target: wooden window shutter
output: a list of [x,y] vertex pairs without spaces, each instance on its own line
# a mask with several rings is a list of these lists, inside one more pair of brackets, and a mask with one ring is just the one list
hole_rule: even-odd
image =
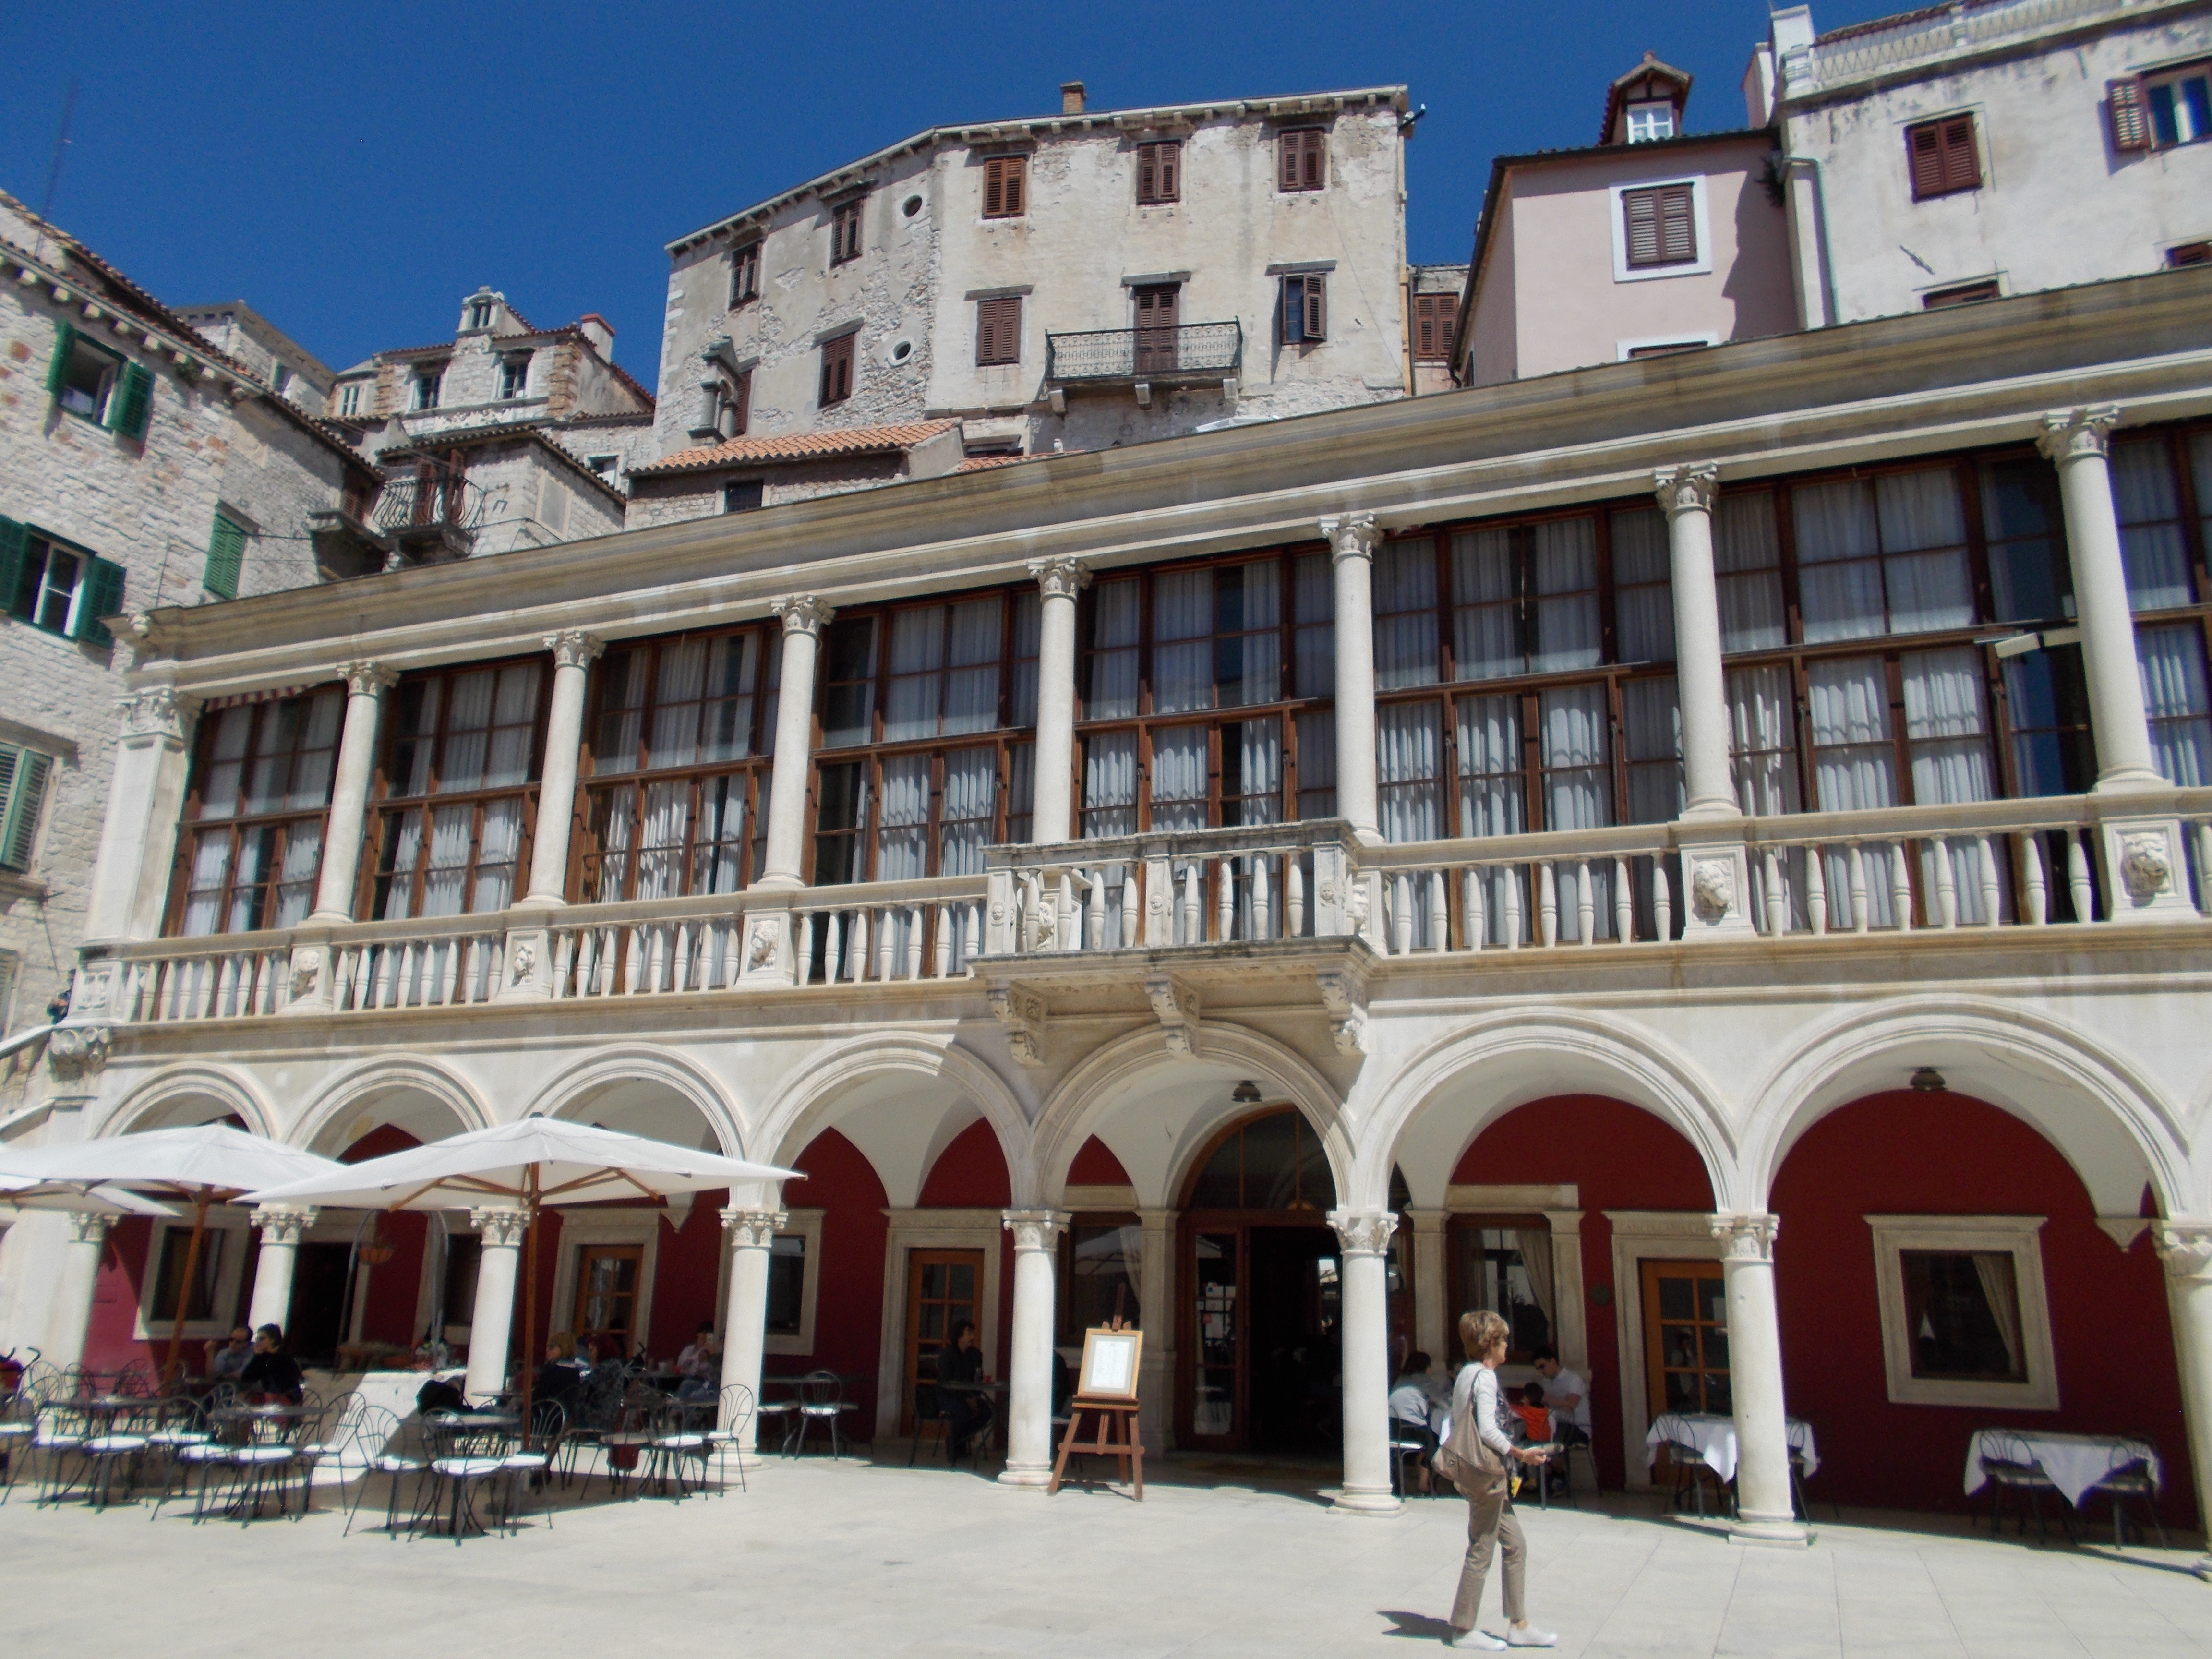
[[1924,123],[1907,130],[1908,151],[1913,196],[1916,200],[1978,187],[1980,179],[1972,115],[1965,114]]
[[19,521],[0,517],[0,611],[4,611],[13,605],[21,584],[22,568],[27,552],[28,526]]
[[1942,161],[1940,132],[1936,125],[1912,128],[1907,132],[1913,197],[1918,200],[1942,193]]
[[1025,212],[1026,157],[1021,155],[1003,158],[1005,200],[1004,210],[1006,216],[1022,216]]
[[1158,147],[1153,143],[1139,146],[1138,157],[1138,198],[1140,204],[1158,201]]
[[1634,268],[1660,264],[1659,207],[1657,191],[1638,190],[1622,193],[1628,266]]
[[1285,191],[1294,191],[1298,188],[1297,181],[1299,174],[1297,149],[1299,135],[1294,132],[1285,132],[1278,138],[1279,190]]
[[1449,362],[1452,356],[1453,334],[1455,324],[1456,296],[1446,294],[1415,295],[1416,346],[1416,360]]
[[1661,264],[1693,263],[1698,258],[1694,214],[1694,194],[1692,185],[1682,185],[1662,187],[1658,192]]
[[112,645],[112,636],[100,618],[122,611],[125,594],[125,573],[122,566],[100,557],[88,557],[80,580],[80,590],[70,636],[98,646]]
[[989,158],[985,164],[984,205],[983,211],[985,218],[1004,216],[1005,188],[1004,158]]
[[40,752],[0,744],[0,866],[24,872],[30,868],[43,799],[51,775],[52,757]]
[[218,512],[215,519],[203,581],[204,589],[225,599],[237,598],[247,537],[244,528]]
[[2112,144],[2117,152],[2149,151],[2154,146],[2144,100],[2142,83],[2138,77],[2130,76],[2108,81],[2106,88],[2108,118]]
[[57,324],[55,339],[46,379],[46,390],[50,396],[58,397],[65,383],[70,359],[78,332],[70,324],[62,322]]
[[134,362],[122,365],[115,388],[111,392],[106,422],[109,428],[127,438],[143,438],[149,422],[155,380],[152,371]]
[[1325,185],[1325,133],[1314,128],[1283,132],[1279,138],[1279,188],[1285,191],[1317,190]]
[[1019,361],[1021,301],[1018,296],[1005,296],[980,301],[977,304],[976,361],[979,365],[1014,363]]
[[1305,337],[1309,341],[1326,339],[1327,336],[1326,295],[1326,276],[1317,273],[1305,276],[1304,298]]
[[842,401],[849,397],[852,392],[856,335],[848,333],[824,343],[822,349],[822,367],[819,403],[825,405]]
[[1946,120],[1942,127],[1944,155],[1944,186],[1946,190],[1962,190],[1978,187],[1980,179],[1972,115],[1962,115]]
[[1304,133],[1301,149],[1302,186],[1306,189],[1321,189],[1325,183],[1325,161],[1324,134],[1317,130]]

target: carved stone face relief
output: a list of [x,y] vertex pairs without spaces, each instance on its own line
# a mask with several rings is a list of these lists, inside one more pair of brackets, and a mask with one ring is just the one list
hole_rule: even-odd
[[535,951],[533,942],[524,940],[517,944],[513,954],[510,973],[510,983],[519,985],[527,982],[534,970]]
[[1700,916],[1709,921],[1717,921],[1729,914],[1735,902],[1734,868],[1731,860],[1710,859],[1695,861],[1691,876],[1691,895],[1693,906]]
[[748,952],[748,967],[756,971],[767,968],[775,960],[780,941],[780,929],[774,921],[764,921],[756,924],[750,939]]
[[2124,836],[2121,843],[2121,866],[2124,882],[2130,894],[2137,900],[2146,900],[2166,890],[2172,874],[2166,836],[2154,832]]

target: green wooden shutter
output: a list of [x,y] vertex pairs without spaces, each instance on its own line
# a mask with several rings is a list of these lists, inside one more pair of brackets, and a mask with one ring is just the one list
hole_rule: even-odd
[[118,383],[110,398],[106,422],[109,428],[128,438],[143,438],[148,426],[154,387],[154,373],[141,364],[127,362],[120,369]]
[[0,744],[0,866],[24,872],[30,867],[43,798],[51,773],[52,757],[38,751]]
[[121,612],[125,594],[125,573],[122,566],[99,557],[88,557],[86,571],[80,579],[81,589],[70,635],[76,639],[103,647],[113,644],[111,633],[100,618]]
[[246,529],[218,512],[215,519],[203,581],[204,589],[225,599],[237,598],[246,543]]
[[17,521],[0,517],[0,614],[13,611],[21,585],[23,565],[27,554],[28,526]]
[[57,325],[56,335],[46,379],[46,389],[49,396],[58,397],[65,383],[70,359],[78,333],[70,323],[63,322]]

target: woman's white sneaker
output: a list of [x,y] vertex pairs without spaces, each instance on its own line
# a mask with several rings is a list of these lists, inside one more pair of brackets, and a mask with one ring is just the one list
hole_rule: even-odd
[[1449,1641],[1448,1645],[1455,1649],[1491,1650],[1505,1650],[1509,1644],[1477,1626],[1460,1633]]
[[1506,1645],[1512,1647],[1553,1647],[1558,1644],[1558,1635],[1526,1624],[1509,1627]]

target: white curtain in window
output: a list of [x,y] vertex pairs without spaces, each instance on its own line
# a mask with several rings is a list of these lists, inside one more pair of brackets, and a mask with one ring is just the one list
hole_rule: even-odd
[[456,676],[452,682],[452,706],[439,769],[438,787],[441,793],[487,787],[489,732],[494,706],[496,672],[484,670]]
[[1729,653],[1776,648],[1787,643],[1773,499],[1767,491],[1723,495],[1716,505],[1712,519],[1715,562],[1723,650]]
[[[1609,714],[1603,686],[1568,687],[1542,694],[1539,704],[1547,830],[1603,827],[1613,822],[1613,781],[1608,754]],[[1572,866],[1562,863],[1557,884],[1560,939],[1580,938],[1578,878]],[[1597,938],[1612,934],[1611,860],[1600,860],[1588,866]]]
[[468,908],[473,913],[488,913],[507,908],[514,896],[524,822],[522,801],[514,799],[490,801],[484,805],[475,884]]
[[1155,830],[1186,830],[1207,827],[1207,727],[1191,726],[1161,729],[1153,732],[1151,825]]
[[1134,835],[1137,826],[1137,740],[1134,733],[1124,732],[1092,736],[1084,744],[1084,817],[1082,835],[1092,838]]
[[[1950,650],[1906,654],[1901,665],[1914,800],[1921,805],[1978,802],[1993,798],[1994,791],[1979,653],[1968,647]],[[1958,918],[1963,923],[1978,924],[1989,921],[1982,905],[1978,848],[1970,840],[1952,844],[1949,851]],[[1936,848],[1923,842],[1921,855],[1925,890],[1935,893]],[[2001,915],[2008,912],[2002,880],[1999,882]]]
[[[1879,658],[1863,658],[1812,664],[1808,678],[1818,810],[1827,811],[1875,810],[1896,805],[1899,799],[1884,665]],[[1879,845],[1869,844],[1863,848],[1863,871],[1873,927],[1893,926],[1889,854]],[[1850,927],[1848,854],[1839,850],[1827,855],[1826,874],[1833,922]]]
[[642,724],[649,653],[642,649],[632,649],[611,656],[605,672],[607,677],[603,692],[604,703],[593,745],[593,774],[602,775],[635,769]]
[[1618,659],[1623,663],[1671,661],[1675,656],[1668,523],[1656,508],[1616,509],[1610,516],[1610,542],[1616,601]]
[[647,786],[645,795],[645,815],[638,854],[639,872],[634,896],[640,899],[666,898],[678,895],[690,802],[690,785],[687,782],[665,782]]
[[1548,1229],[1517,1229],[1513,1235],[1516,1248],[1532,1295],[1544,1316],[1548,1329],[1555,1334],[1558,1328],[1551,1237]]
[[1293,563],[1296,694],[1303,697],[1334,696],[1334,578],[1330,557],[1325,554],[1300,555]]
[[2124,562],[2132,609],[2142,611],[2185,605],[2193,600],[2186,546],[2180,521],[2181,513],[2165,439],[2154,438],[2115,443],[2110,452],[2111,480],[2122,540]]
[[743,845],[745,833],[745,777],[740,773],[705,779],[700,782],[699,820],[694,845],[690,890],[695,895],[732,892],[738,888]]
[[[428,791],[434,738],[439,721],[443,682],[432,680],[419,684],[419,698],[407,695],[418,688],[402,688],[396,727],[400,741],[395,759],[404,775],[404,784],[394,793],[416,797]],[[409,703],[413,704],[411,719],[409,714]]]
[[710,645],[704,693],[712,700],[702,722],[700,759],[711,761],[743,758],[751,753],[752,707],[757,680],[759,635],[750,632],[740,635],[719,636]]
[[1126,718],[1135,715],[1138,704],[1139,583],[1133,579],[1097,583],[1091,591],[1093,611],[1093,646],[1085,712],[1090,720]]
[[606,792],[594,804],[599,823],[600,857],[598,882],[592,902],[611,903],[625,897],[633,846],[635,785],[626,785]]
[[1725,678],[1729,707],[1731,763],[1739,806],[1748,816],[1768,816],[1800,811],[1791,672],[1785,665],[1730,670]]
[[1664,823],[1679,817],[1685,799],[1678,694],[1674,677],[1630,679],[1622,685],[1624,734],[1628,765],[1629,821],[1632,823]]
[[873,879],[887,881],[915,878],[925,875],[927,824],[929,812],[930,764],[927,756],[904,756],[886,759],[882,765],[881,803],[878,841],[878,863]]
[[1272,718],[1239,722],[1223,729],[1224,748],[1234,744],[1238,768],[1239,792],[1243,797],[1235,821],[1246,824],[1273,823],[1281,821],[1282,766],[1281,725],[1279,719]]
[[1374,561],[1375,665],[1377,689],[1387,690],[1432,684],[1439,678],[1435,552],[1432,543],[1425,540],[1386,544]]
[[218,718],[209,769],[201,787],[200,818],[205,819],[234,816],[240,809],[243,763],[251,732],[253,708],[242,705],[222,712]]
[[1454,535],[1451,545],[1455,674],[1459,679],[1479,679],[1517,675],[1527,666],[1519,638],[1517,577],[1510,532],[1486,530]]
[[980,873],[983,868],[982,849],[990,841],[995,814],[998,765],[996,750],[986,748],[953,751],[945,757],[944,796],[941,819],[939,874],[950,876]]
[[1002,648],[1002,605],[997,596],[951,606],[949,666],[945,684],[943,730],[949,735],[993,730],[997,725],[1000,659]]
[[511,666],[500,672],[494,716],[500,729],[493,736],[486,781],[487,787],[512,787],[528,781],[535,732],[541,671],[536,664]]
[[698,738],[708,663],[708,642],[696,640],[664,645],[659,653],[655,698],[656,707],[648,744],[647,766],[655,769],[693,764],[698,757]]
[[1381,827],[1385,839],[1395,843],[1438,840],[1443,835],[1441,708],[1434,701],[1384,706],[1378,711],[1377,775]]
[[927,606],[894,612],[890,633],[889,672],[890,677],[886,697],[884,734],[885,741],[903,741],[934,736],[937,732],[946,607]]
[[1981,1289],[2006,1351],[2013,1374],[2023,1376],[2021,1323],[2016,1295],[2014,1260],[2009,1253],[1975,1252],[1972,1257]]
[[1212,707],[1212,672],[1213,572],[1208,568],[1163,574],[1154,583],[1152,694],[1154,712],[1180,712]]
[[1238,669],[1234,678],[1219,686],[1222,706],[1246,706],[1274,702],[1279,698],[1281,673],[1279,569],[1275,562],[1269,560],[1244,564],[1223,579],[1236,585],[1223,597],[1236,607],[1233,615],[1220,618],[1224,632],[1230,631],[1231,623],[1243,630],[1264,630],[1245,635],[1237,644]]
[[1579,517],[1537,524],[1531,528],[1531,575],[1537,599],[1535,648],[1530,658],[1530,672],[1551,672],[1597,665],[1601,659],[1601,623],[1598,593],[1594,518]]
[[[438,916],[462,914],[466,894],[474,813],[467,805],[439,809],[432,814],[428,863],[420,915]],[[487,853],[491,834],[489,822],[486,827]]]
[[1018,743],[1008,745],[1007,817],[1006,841],[1012,843],[1024,843],[1032,840],[1035,776],[1035,744]]
[[1299,714],[1296,718],[1298,784],[1297,817],[1303,821],[1334,817],[1336,813],[1336,747],[1335,719],[1333,709]]
[[1808,642],[1880,635],[1885,629],[1879,540],[1872,494],[1863,482],[1847,481],[1793,489],[1791,495],[1804,638]]
[[334,691],[317,695],[308,705],[303,750],[295,767],[285,804],[289,810],[312,810],[325,805],[329,798],[337,744],[346,698],[343,694]]
[[2140,629],[2137,634],[2138,660],[2154,762],[2163,776],[2177,787],[2196,787],[2212,783],[2212,702],[2208,696],[2202,634],[2193,624]]
[[260,885],[269,878],[275,834],[270,829],[250,831],[241,836],[231,899],[220,930],[228,933],[252,929],[258,903]]
[[1526,825],[1518,697],[1503,696],[1484,697],[1462,696],[1456,700],[1456,732],[1460,769],[1460,832],[1464,838],[1524,834]]
[[232,832],[222,830],[204,835],[195,847],[188,898],[185,909],[181,931],[187,937],[206,936],[218,931],[221,906],[220,891],[230,866],[233,850]]
[[1035,726],[1036,719],[1041,627],[1041,596],[1034,588],[1022,592],[1016,600],[1013,634],[1013,681],[1012,700],[1012,725],[1018,729]]
[[1875,492],[1883,548],[1891,632],[1907,633],[1971,626],[1974,620],[1972,586],[1966,547],[1966,530],[1956,475],[1948,467],[1882,476],[1875,480]]
[[411,915],[412,877],[422,856],[425,813],[420,809],[405,812],[388,830],[392,839],[388,863],[389,884],[378,920],[399,920]]
[[291,825],[286,838],[277,901],[270,925],[276,927],[292,927],[302,922],[312,909],[323,841],[323,829],[319,823],[301,823]]

